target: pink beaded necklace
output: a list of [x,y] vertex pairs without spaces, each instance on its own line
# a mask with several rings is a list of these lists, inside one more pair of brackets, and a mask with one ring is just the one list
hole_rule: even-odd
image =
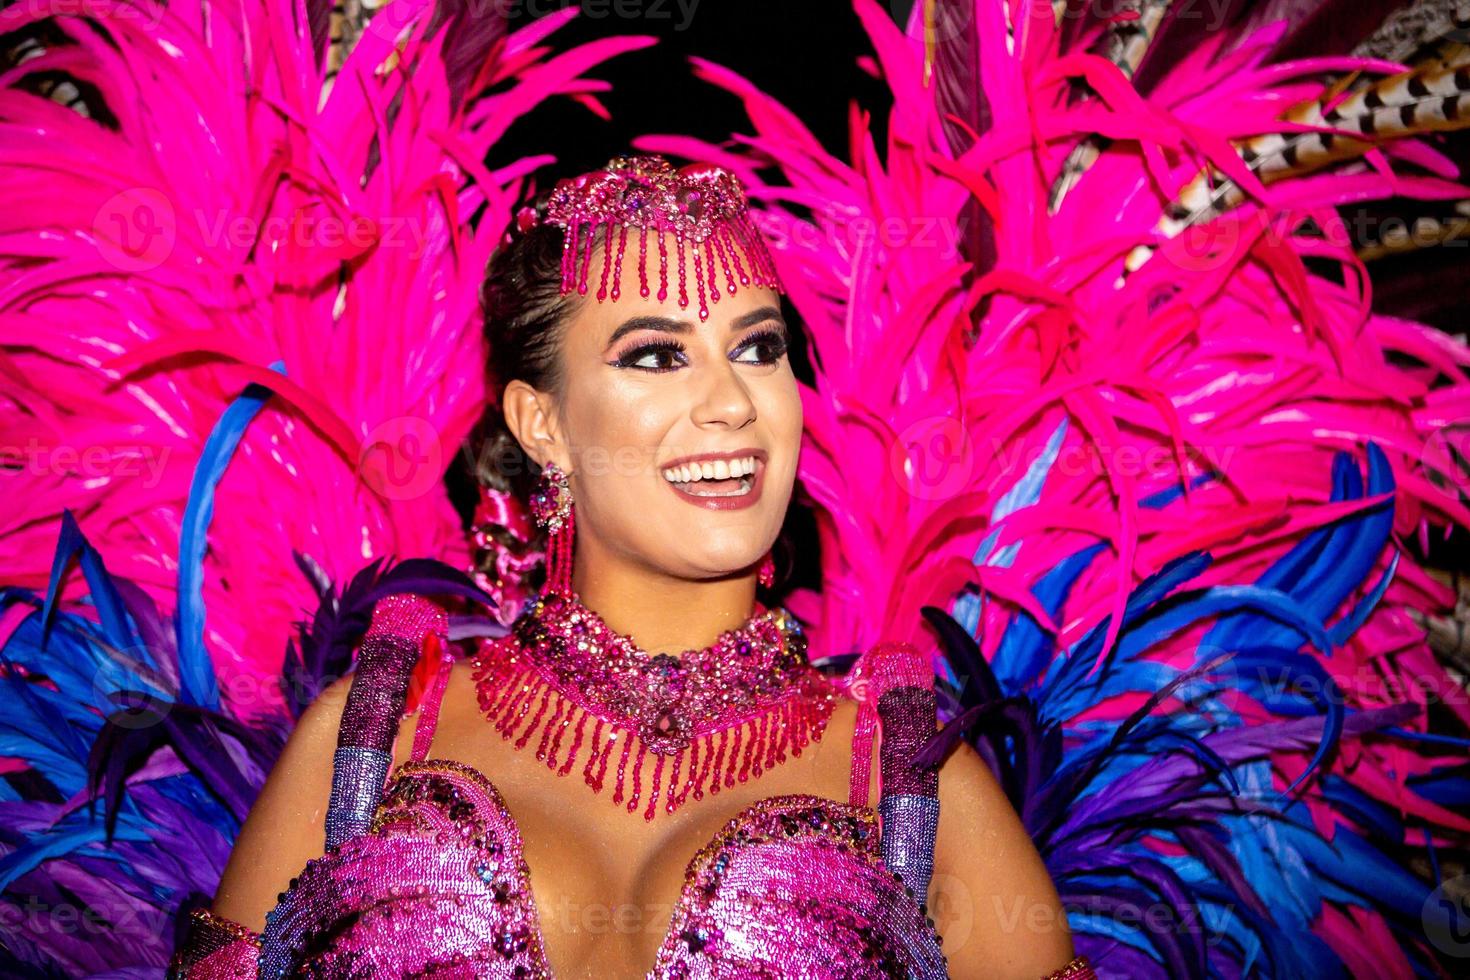
[[[473,660],[479,703],[488,720],[519,750],[539,731],[536,756],[561,776],[572,770],[590,721],[594,725],[582,776],[596,794],[601,791],[612,751],[621,742],[613,803],[622,803],[629,760],[633,761],[627,811],[638,808],[645,757],[656,758],[644,819],[653,820],[661,791],[670,814],[689,798],[702,799],[707,784],[711,795],[761,774],[820,738],[838,695],[833,683],[806,660],[806,641],[798,622],[785,609],[756,606],[755,614],[741,627],[725,632],[708,647],[679,655],[646,653],[629,637],[616,632],[574,596],[545,591],[524,610],[507,636],[484,644]],[[562,741],[569,731],[573,738],[564,760],[557,766]]]

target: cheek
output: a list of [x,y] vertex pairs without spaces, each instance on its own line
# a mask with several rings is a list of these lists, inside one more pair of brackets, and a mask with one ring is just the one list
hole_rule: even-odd
[[772,433],[780,440],[799,443],[804,426],[803,410],[797,382],[788,374],[775,385],[767,401],[766,413]]
[[672,424],[672,415],[667,400],[625,384],[603,385],[596,397],[583,397],[568,414],[568,430],[588,493],[603,497],[623,515],[633,503],[636,512],[642,512],[647,504],[635,503],[639,496],[658,489],[649,479],[657,474],[657,462],[670,454],[664,445]]
[[604,454],[614,453],[621,449],[635,449],[645,451],[658,444],[662,433],[668,430],[671,408],[668,399],[634,385],[615,381],[585,388],[568,417],[570,435],[586,449],[595,449]]

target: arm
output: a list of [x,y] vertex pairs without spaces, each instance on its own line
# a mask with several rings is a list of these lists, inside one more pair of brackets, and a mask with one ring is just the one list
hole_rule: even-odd
[[190,917],[188,934],[172,964],[170,976],[207,979],[253,975],[266,915],[305,863],[324,852],[324,817],[330,795],[333,757],[339,724],[351,676],[334,682],[303,712],[240,830],[210,909],[199,909]]
[[1089,978],[1094,975],[1080,963],[1074,963],[1075,953],[1066,917],[1054,885],[1030,837],[990,769],[969,744],[962,741],[940,766],[939,787],[940,813],[935,846],[935,872],[929,893],[931,914],[941,936],[952,977],[984,977],[1038,980],[1060,970],[1059,976]]
[[266,915],[295,876],[309,860],[325,851],[324,820],[331,789],[333,755],[336,747],[339,723],[351,679],[351,674],[330,685],[302,714],[243,825],[225,868],[211,910],[258,932],[264,928]]
[[[1096,980],[1087,960],[1075,956],[1064,911],[1050,876],[1028,833],[987,765],[969,744],[962,741],[935,769],[913,762],[914,751],[934,733],[937,722],[932,667],[911,643],[876,643],[858,660],[849,676],[849,691],[863,703],[857,724],[863,726],[863,711],[871,708],[879,723],[880,818],[883,822],[883,859],[912,893],[926,895],[925,910],[941,940],[947,976],[1027,980]],[[872,760],[854,761],[853,792],[860,800],[863,772]],[[860,731],[854,738],[854,752],[870,752]]]
[[445,610],[425,596],[396,592],[376,602],[352,673],[329,686],[302,715],[245,822],[222,877],[211,914],[193,917],[191,931],[180,953],[178,975],[211,978],[248,973],[251,962],[271,972],[287,968],[282,937],[267,929],[267,913],[279,903],[307,862],[366,830],[392,764],[404,756],[399,720],[407,702],[414,669],[431,645],[436,654],[448,636]]

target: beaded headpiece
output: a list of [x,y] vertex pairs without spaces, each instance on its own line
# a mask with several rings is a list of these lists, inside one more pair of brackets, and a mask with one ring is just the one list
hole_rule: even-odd
[[[648,259],[650,231],[658,254],[657,298],[662,302],[669,296],[671,246],[680,308],[688,307],[693,292],[701,321],[708,319],[708,304],[720,301],[719,267],[726,293],[751,284],[780,290],[774,263],[752,218],[742,186],[731,172],[710,164],[693,164],[678,168],[659,155],[617,156],[603,169],[557,182],[540,210],[528,206],[517,213],[517,227],[521,232],[544,223],[564,230],[561,293],[588,294],[592,280],[596,282],[595,299],[617,301],[622,293],[622,271],[630,230],[637,230],[639,295],[650,297]],[[599,272],[590,276],[593,253],[600,243],[602,256]]]

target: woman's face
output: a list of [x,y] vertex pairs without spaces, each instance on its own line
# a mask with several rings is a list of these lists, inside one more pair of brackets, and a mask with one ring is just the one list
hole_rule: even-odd
[[695,304],[681,310],[674,287],[665,301],[639,296],[637,268],[624,268],[622,296],[615,302],[580,301],[567,323],[561,348],[562,386],[554,400],[553,438],[534,457],[556,459],[571,475],[578,539],[617,560],[683,579],[705,579],[740,572],[759,561],[779,533],[793,489],[803,424],[800,395],[786,352],[789,337],[773,290],[745,286],[709,305],[709,317],[701,323]]

